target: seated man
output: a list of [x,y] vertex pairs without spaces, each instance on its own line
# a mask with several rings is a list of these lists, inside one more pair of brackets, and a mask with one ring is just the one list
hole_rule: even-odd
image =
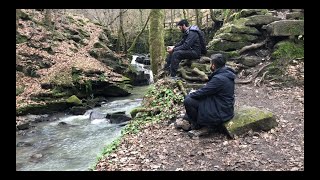
[[215,54],[211,56],[211,61],[210,68],[213,73],[209,77],[209,82],[203,87],[194,92],[191,93],[185,98],[184,103],[187,114],[184,119],[190,122],[193,129],[198,129],[203,126],[213,126],[220,125],[225,122],[233,118],[234,114],[234,110],[235,96],[234,97],[235,82],[234,81],[236,76],[233,69],[225,66],[226,61],[222,54]]
[[166,59],[166,64],[164,68],[165,69],[170,71],[170,76],[174,79],[176,79],[176,76],[180,61],[183,59],[196,59],[200,58],[201,54],[201,50],[200,39],[199,35],[197,31],[201,31],[200,30],[197,26],[193,25],[194,26],[189,27],[189,24],[187,20],[184,19],[177,23],[177,25],[183,34],[183,39],[172,48],[166,49],[169,54],[167,58]]

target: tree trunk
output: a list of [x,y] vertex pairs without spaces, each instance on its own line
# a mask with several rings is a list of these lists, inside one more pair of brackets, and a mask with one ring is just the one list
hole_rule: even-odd
[[164,62],[165,51],[164,44],[164,29],[162,25],[162,24],[164,17],[164,10],[162,9],[152,9],[150,13],[150,21],[149,40],[150,48],[151,68],[154,76],[155,78],[158,73],[158,67],[160,63],[160,66],[162,62]]
[[[139,9],[140,15],[140,27],[144,29],[143,26],[143,10],[141,9]],[[149,18],[149,17],[148,16],[148,18]],[[130,48],[129,47],[129,49],[130,49]]]
[[187,13],[185,9],[183,9],[183,18],[186,19],[187,19]]
[[18,28],[19,22],[19,18],[21,13],[21,9],[16,9],[16,33]]
[[214,20],[215,23],[219,22],[217,18],[216,18],[214,14],[214,10],[212,9],[210,9],[210,16],[213,22]]
[[119,20],[120,18],[120,30],[124,41],[123,43],[124,53],[127,53],[127,42],[123,28],[123,13],[124,13],[123,9],[120,9]]
[[170,18],[171,20],[170,25],[170,29],[174,28],[173,27],[174,17],[173,13],[173,9],[171,9],[170,13],[171,17]]
[[200,29],[201,29],[202,23],[202,14],[200,10],[201,9],[195,9],[196,19],[196,23],[199,28]]
[[137,41],[141,35],[144,31],[148,23],[150,18],[150,13],[146,21],[144,27],[143,25],[142,29],[138,35],[137,35],[132,44],[128,50],[129,53],[133,52],[135,50],[135,46]]
[[48,26],[48,27],[52,27],[52,21],[51,23],[52,17],[52,9],[46,9],[45,12],[44,24]]

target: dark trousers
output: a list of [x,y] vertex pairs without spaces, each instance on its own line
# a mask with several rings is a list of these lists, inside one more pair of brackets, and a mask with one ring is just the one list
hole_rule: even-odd
[[188,96],[187,95],[184,101],[184,104],[186,111],[187,114],[190,119],[189,121],[193,124],[197,125],[197,117],[198,113],[199,101]]
[[173,53],[168,55],[166,59],[166,62],[165,69],[170,70],[170,74],[172,77],[176,76],[180,61],[183,59],[196,59],[200,58],[200,55],[197,54],[196,51],[192,50],[177,50],[179,51],[174,51]]

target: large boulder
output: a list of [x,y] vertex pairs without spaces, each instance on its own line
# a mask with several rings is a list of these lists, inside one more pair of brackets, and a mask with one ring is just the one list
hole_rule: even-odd
[[248,18],[240,18],[240,19],[230,22],[226,24],[221,28],[219,29],[215,35],[217,35],[221,33],[235,33],[246,34],[257,35],[261,35],[261,31],[260,33],[255,27],[247,26],[245,26],[245,24],[248,20]]
[[266,26],[267,31],[270,35],[271,36],[291,36],[300,35],[304,35],[304,20],[282,20],[280,21],[276,21],[271,23]]
[[268,24],[272,22],[280,20],[280,18],[269,15],[256,15],[252,16],[246,18],[249,20],[245,22],[245,25],[248,26],[259,26]]
[[223,125],[226,129],[228,133],[232,138],[236,135],[240,135],[245,133],[251,130],[256,131],[261,131],[259,130],[267,131],[277,126],[277,122],[274,116],[270,111],[264,110],[254,107],[247,106],[243,106],[235,110],[235,117],[223,124]]
[[304,17],[304,13],[302,12],[294,12],[286,14],[286,19],[291,19],[302,20]]
[[239,41],[244,41],[255,42],[258,38],[258,36],[247,34],[230,33],[222,33],[220,34],[216,36],[215,35],[215,39],[218,39],[219,38],[224,40],[236,42]]
[[209,42],[208,47],[209,50],[224,51],[231,51],[241,49],[243,47],[252,44],[249,42],[244,41],[234,42],[225,40],[218,38],[220,39],[213,39],[213,40]]
[[249,67],[253,67],[259,64],[262,60],[262,58],[257,56],[245,56],[243,57],[239,60],[241,64],[242,64]]
[[238,16],[242,17],[246,17],[254,15],[263,15],[267,13],[269,11],[266,9],[242,9],[239,13],[241,14]]
[[129,117],[124,113],[126,112],[114,112],[116,113],[108,114],[105,116],[107,117],[105,118],[110,119],[110,123],[113,124],[117,124],[129,121],[130,119],[131,121],[131,117]]

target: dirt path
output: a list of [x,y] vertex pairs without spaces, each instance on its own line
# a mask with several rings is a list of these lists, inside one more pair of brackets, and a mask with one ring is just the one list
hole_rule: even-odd
[[279,123],[278,127],[268,132],[250,132],[234,140],[229,139],[225,134],[219,133],[215,133],[205,137],[195,138],[190,138],[185,131],[175,129],[173,125],[166,122],[150,125],[146,127],[136,135],[127,136],[122,142],[117,151],[98,163],[97,170],[129,170],[148,171],[152,170],[177,171],[181,170],[186,171],[217,171],[236,170],[234,171],[251,170],[255,171],[264,170],[270,171],[285,170],[304,170],[304,87],[296,87],[279,89],[267,87],[255,87],[251,85],[236,85],[236,105],[247,105],[265,108],[273,112],[276,116]]

